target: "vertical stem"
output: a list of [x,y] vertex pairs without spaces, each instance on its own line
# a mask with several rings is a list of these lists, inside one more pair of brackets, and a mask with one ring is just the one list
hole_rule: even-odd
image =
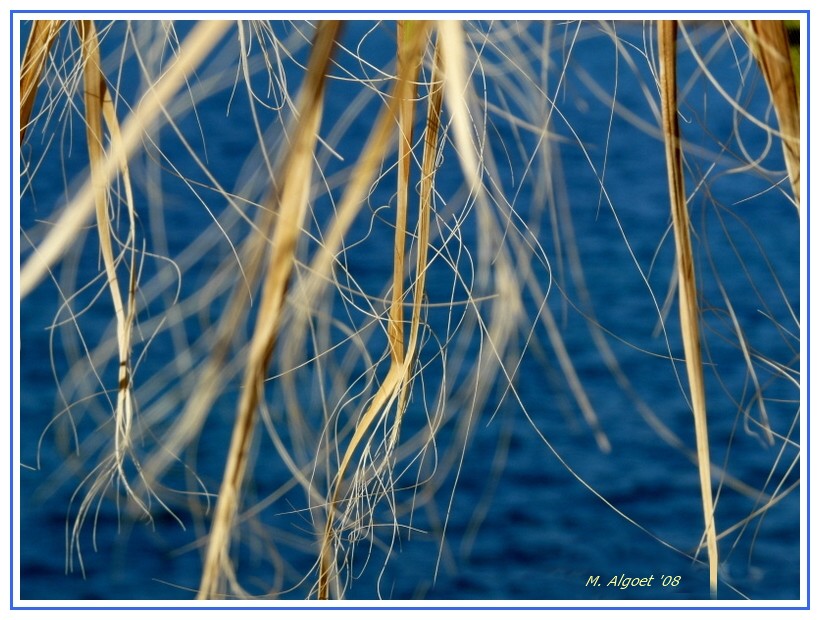
[[751,20],[751,28],[755,36],[751,46],[768,86],[782,135],[781,139],[785,162],[797,208],[800,209],[800,122],[799,95],[793,70],[788,36],[783,20]]
[[22,145],[33,108],[43,69],[51,47],[58,35],[63,24],[63,20],[36,20],[33,25],[21,65],[20,84],[20,144]]
[[[376,170],[376,166],[388,145],[391,134],[397,124],[403,129],[401,109],[409,101],[412,106],[416,91],[416,82],[429,28],[429,22],[419,21],[405,27],[399,40],[399,56],[405,59],[398,62],[396,83],[389,104],[376,121],[339,206],[337,219],[325,240],[324,252],[314,259],[311,270],[317,274],[324,273],[328,266],[329,251],[336,247],[359,207],[365,190]],[[399,324],[400,330],[390,331],[391,365],[379,389],[360,419],[341,460],[331,487],[326,526],[320,549],[317,598],[324,601],[330,597],[331,584],[337,580],[337,570],[334,545],[334,522],[346,472],[355,452],[378,415],[396,399],[405,381],[407,361],[404,350],[403,329]],[[405,133],[399,137],[399,158],[403,152],[402,142],[409,139]],[[395,324],[394,310],[396,289],[389,319]],[[401,273],[403,278],[404,242],[401,234],[402,266]],[[402,340],[400,348],[396,348],[397,339]]]
[[[398,169],[396,223],[394,247],[394,265],[392,299],[388,328],[388,332],[393,363],[400,364],[404,362],[404,328],[403,321],[405,249],[408,198],[410,181],[410,172],[412,157],[412,138],[415,107],[416,87],[414,82],[409,88],[410,93],[398,103],[398,118],[399,130],[397,171]],[[407,63],[419,64],[421,58],[408,56],[408,47],[404,42],[414,27],[413,23],[401,19],[397,25],[398,44],[397,56],[398,74],[401,75]]]
[[[122,465],[129,446],[132,421],[130,367],[132,304],[129,303],[129,313],[124,306],[117,271],[117,260],[114,255],[108,199],[109,179],[102,172],[106,156],[104,149],[103,121],[104,117],[115,132],[116,117],[109,109],[107,117],[104,111],[107,105],[111,105],[102,71],[97,32],[93,20],[83,20],[76,23],[82,43],[84,78],[85,118],[89,157],[90,174],[94,189],[94,198],[100,247],[116,319],[119,361],[116,415],[115,450],[116,463],[120,471],[122,484],[128,489],[128,484]],[[133,210],[129,204],[129,211],[133,216]],[[122,177],[127,181],[126,173]]]
[[21,268],[19,281],[21,299],[30,293],[45,276],[52,265],[56,263],[72,242],[94,210],[96,185],[102,179],[110,180],[142,142],[146,126],[150,127],[160,115],[167,104],[181,86],[219,41],[230,23],[223,20],[206,20],[197,25],[183,42],[173,63],[157,82],[149,89],[123,125],[120,140],[111,146],[105,156],[98,180],[89,179],[61,214],[50,231]]
[[241,489],[247,468],[256,419],[256,410],[264,391],[265,374],[278,337],[282,313],[295,258],[296,249],[307,208],[315,147],[320,123],[326,74],[334,44],[340,28],[340,21],[321,22],[318,28],[305,82],[299,97],[299,115],[294,136],[284,168],[281,194],[279,198],[280,210],[271,246],[262,300],[249,350],[244,383],[218,498],[197,598],[204,601],[220,595],[222,576],[229,565],[229,554],[235,519],[241,501]]
[[712,598],[716,598],[718,557],[711,483],[708,432],[699,330],[699,313],[693,256],[689,231],[690,225],[684,188],[683,165],[677,109],[676,43],[677,33],[677,21],[658,21],[662,116],[672,216],[675,238],[679,288],[681,330],[694,420],[703,511],[710,571],[710,589]]

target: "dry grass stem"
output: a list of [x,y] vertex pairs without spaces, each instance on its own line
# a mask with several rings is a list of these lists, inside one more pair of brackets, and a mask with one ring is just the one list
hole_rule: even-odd
[[[403,363],[404,355],[404,321],[403,314],[404,302],[405,240],[407,233],[407,211],[412,159],[413,128],[416,94],[417,90],[414,83],[411,94],[400,102],[398,109],[398,152],[396,208],[396,223],[394,244],[392,301],[389,314],[388,331],[392,359],[392,363],[399,365]],[[407,58],[407,47],[403,43],[406,31],[413,28],[412,23],[401,19],[397,25],[399,45],[397,53],[398,73],[403,73],[404,63],[417,63],[414,74],[418,75],[421,57]]]
[[139,145],[146,128],[151,126],[159,116],[170,99],[183,85],[189,76],[212,49],[231,22],[217,21],[206,21],[199,23],[182,45],[182,49],[170,68],[143,98],[137,108],[127,119],[122,128],[122,138],[120,142],[111,144],[98,173],[96,182],[90,178],[63,211],[50,232],[38,246],[35,252],[21,268],[20,279],[20,297],[25,298],[42,279],[71,243],[94,210],[97,184],[109,181]]
[[[375,173],[377,164],[388,144],[394,127],[398,124],[400,133],[399,143],[409,139],[408,128],[408,100],[414,106],[415,84],[420,66],[420,61],[428,36],[429,23],[421,21],[404,28],[399,41],[400,51],[397,78],[388,107],[383,110],[359,159],[338,211],[338,215],[322,252],[313,262],[314,277],[323,275],[329,267],[327,250],[337,247],[361,205],[365,190]],[[331,587],[338,591],[338,578],[334,548],[334,533],[336,509],[340,500],[347,470],[356,451],[377,418],[395,403],[408,374],[408,367],[413,353],[405,354],[403,346],[396,344],[403,339],[401,325],[396,325],[398,312],[394,308],[402,303],[394,299],[389,318],[394,326],[390,331],[391,365],[378,390],[358,422],[333,478],[327,510],[326,526],[320,549],[317,597],[325,601],[330,595]],[[396,248],[393,259],[400,265],[401,273],[393,276],[403,281],[404,247],[402,227],[406,231],[406,225],[397,225],[397,245],[401,247],[401,256]],[[399,160],[404,155],[409,157],[409,152],[399,147]],[[398,219],[406,219],[406,201],[403,213],[396,214]],[[399,183],[408,183],[403,180],[400,168]]]
[[680,319],[689,388],[694,419],[703,510],[710,574],[710,588],[713,598],[717,596],[718,556],[711,478],[710,455],[699,325],[700,315],[692,249],[689,231],[690,224],[684,187],[683,162],[677,104],[677,21],[663,20],[658,23],[662,117],[673,225],[675,235],[679,290]]
[[788,174],[797,208],[800,209],[800,117],[799,94],[794,75],[787,32],[783,20],[750,20],[750,26],[752,33],[752,50],[756,57],[771,94],[772,103],[777,116],[782,137],[781,141]]
[[[490,596],[536,592],[509,572],[555,565],[541,551],[593,543],[602,562],[624,544],[636,544],[629,565],[670,557],[692,597],[728,598],[759,595],[763,589],[740,564],[762,559],[762,545],[797,549],[797,534],[784,537],[782,525],[799,523],[801,387],[799,288],[800,160],[799,60],[780,21],[677,22],[447,20],[327,21],[36,20],[19,24],[28,40],[20,64],[20,237],[21,343],[21,409],[26,409],[19,464],[41,479],[43,496],[26,487],[25,509],[52,518],[45,496],[64,497],[66,571],[98,572],[109,537],[171,544],[185,559],[149,577],[203,600],[426,598],[471,594],[473,570],[484,572],[500,533],[510,567]],[[621,527],[615,547],[580,527],[601,508]],[[174,519],[181,531],[129,538],[128,528],[163,527]],[[113,587],[147,597],[134,580]],[[566,594],[550,579],[546,597]],[[684,596],[684,589],[658,591],[660,597]],[[50,370],[54,390],[38,391]],[[656,208],[668,189],[669,211]],[[582,599],[584,583],[566,593]]]
[[443,100],[443,91],[440,79],[440,53],[436,43],[434,55],[433,68],[430,80],[430,89],[424,136],[424,148],[422,161],[419,203],[419,216],[417,240],[417,258],[413,288],[412,311],[406,358],[402,361],[405,374],[399,394],[396,417],[389,444],[391,451],[397,444],[403,415],[406,409],[411,383],[411,376],[414,371],[414,359],[417,353],[421,316],[424,305],[426,279],[428,267],[428,255],[430,243],[430,226],[431,222],[436,158]]
[[[117,392],[115,447],[115,463],[120,476],[120,482],[132,494],[123,466],[126,455],[130,450],[131,432],[133,417],[131,374],[131,336],[136,310],[136,275],[134,233],[136,227],[133,200],[127,162],[121,159],[119,163],[126,192],[126,204],[129,215],[129,232],[124,244],[129,253],[127,300],[124,305],[117,273],[117,266],[121,260],[114,255],[108,199],[109,181],[104,175],[105,161],[103,126],[103,118],[110,130],[112,146],[121,148],[121,137],[115,111],[107,89],[100,64],[99,43],[93,21],[80,21],[78,27],[82,43],[86,110],[85,117],[90,166],[100,246],[117,324],[117,338],[119,353],[118,387]],[[114,154],[122,152],[115,148],[111,148]]]
[[309,200],[314,155],[323,104],[324,87],[331,56],[341,24],[337,21],[326,21],[318,27],[305,83],[298,99],[298,121],[288,155],[285,161],[278,215],[270,250],[267,273],[255,329],[250,344],[242,391],[222,482],[210,533],[208,548],[197,599],[204,600],[222,596],[223,575],[228,574],[230,543],[235,518],[241,502],[241,494],[256,418],[256,409],[263,394],[268,365],[277,340],[282,313],[294,263],[297,244],[301,234]]
[[24,140],[26,130],[30,122],[32,112],[41,79],[41,75],[53,43],[57,38],[63,24],[63,20],[36,20],[27,43],[21,64],[20,83],[20,145]]

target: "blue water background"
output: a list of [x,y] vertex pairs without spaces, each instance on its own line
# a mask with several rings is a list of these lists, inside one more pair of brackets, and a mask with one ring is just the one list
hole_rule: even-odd
[[[542,360],[539,350],[550,349],[542,329],[526,354],[515,385],[531,419],[508,397],[494,410],[502,389],[495,387],[488,411],[480,413],[457,480],[451,475],[437,502],[442,515],[452,500],[443,552],[436,537],[420,535],[401,542],[386,565],[378,550],[348,591],[349,598],[541,600],[582,599],[689,601],[708,596],[708,570],[664,544],[693,553],[702,525],[697,469],[680,453],[663,442],[637,414],[634,402],[618,388],[591,342],[584,318],[556,292],[550,300],[577,370],[612,445],[612,454],[602,454],[566,390],[554,359]],[[651,79],[645,67],[636,79],[607,37],[598,34],[574,42],[560,108],[566,119],[553,118],[577,238],[597,317],[614,336],[608,340],[643,400],[689,445],[694,445],[693,424],[672,365],[626,343],[652,343],[652,351],[664,353],[663,339],[652,335],[670,278],[673,253],[662,142],[608,112],[587,85],[585,71],[626,109],[651,120],[652,111],[640,86]],[[94,518],[98,549],[93,551],[90,533],[84,536],[84,571],[66,572],[66,512],[79,479],[68,473],[58,438],[46,430],[59,403],[49,357],[50,345],[58,371],[65,355],[59,337],[50,343],[49,327],[58,308],[54,285],[47,282],[21,303],[21,321],[20,570],[22,599],[187,599],[198,587],[201,554],[188,546],[205,532],[187,518],[185,530],[160,510],[153,526],[121,517],[112,501],[102,501]],[[735,163],[726,156],[710,174],[708,192],[696,193],[690,205],[702,277],[705,333],[726,334],[719,282],[723,283],[749,339],[774,359],[790,361],[800,344],[773,326],[766,313],[788,325],[784,302],[771,293],[776,272],[789,303],[799,312],[799,225],[795,211],[777,191],[763,192],[769,181],[728,173]],[[800,597],[799,494],[794,492],[748,529],[735,546],[733,535],[722,541],[721,598],[740,598],[727,584],[753,599],[794,599]],[[768,446],[742,428],[733,399],[749,390],[747,372],[736,349],[714,337],[707,352],[707,380],[713,462],[730,461],[732,474],[760,489],[765,482],[780,444]],[[209,168],[229,188],[255,144],[238,91],[225,90],[201,103],[179,128],[207,144]],[[75,178],[84,170],[82,131],[76,128],[67,140],[79,154],[63,159],[45,159],[21,205],[22,228],[47,215],[65,192],[65,178]],[[733,132],[733,110],[718,96],[700,97],[696,85],[681,113],[682,129],[710,150]],[[202,472],[217,491],[236,394],[226,394],[199,447]],[[168,195],[166,215],[171,256],[186,246],[209,216],[178,187],[179,195]],[[360,249],[348,252],[348,270],[376,294],[393,268],[371,258],[391,255],[392,237],[372,235]],[[521,169],[520,156],[508,152],[517,139],[530,149],[535,138],[499,123],[490,145],[501,162],[502,185],[511,187]],[[768,413],[784,433],[796,411],[794,391],[776,382],[767,387]],[[603,583],[621,575],[641,577],[681,576],[678,587],[629,588],[587,587],[588,577],[598,575]],[[756,507],[753,501],[724,489],[718,506],[719,529],[742,519]],[[393,49],[388,26],[369,35],[361,51],[377,66],[388,66]],[[711,64],[729,93],[740,87],[740,74],[728,58],[734,51],[724,45]],[[355,92],[338,81],[329,87],[325,125],[344,112]],[[195,291],[218,263],[218,256],[185,273],[184,292]],[[353,158],[372,125],[372,114],[359,116],[348,141]],[[753,154],[765,151],[766,135],[740,120],[746,148]],[[445,298],[451,282],[437,280],[433,271],[427,292],[432,300]],[[674,304],[666,333],[672,351],[681,356]],[[259,498],[283,473],[277,460],[269,481],[257,471]],[[755,99],[745,102],[754,114],[768,115],[761,82]],[[58,147],[37,133],[28,139],[35,154]],[[187,161],[170,134],[163,145],[171,161]],[[642,35],[637,25],[622,25],[618,31],[639,46]],[[358,42],[371,26],[354,22],[344,36]],[[490,101],[515,107],[491,81],[487,96]],[[605,156],[608,203],[589,164],[602,171]],[[174,348],[160,337],[151,347],[158,361]],[[97,274],[97,255],[92,249],[78,267]],[[796,451],[788,447],[774,477],[784,476]],[[100,333],[109,323],[107,304],[96,304]],[[580,482],[568,466],[623,514],[618,514]],[[92,342],[101,337],[89,316],[83,331]],[[531,199],[525,186],[515,205],[525,214]],[[378,190],[370,206],[390,203],[389,190]],[[364,236],[369,219],[360,218],[350,237]],[[783,168],[778,150],[764,159],[772,168]],[[546,224],[541,233],[545,248],[552,249],[552,231]],[[713,207],[710,199],[731,207],[743,220]],[[154,357],[148,355],[140,372],[151,376]],[[683,54],[681,74],[691,72],[693,59]],[[690,160],[703,171],[711,163],[694,155]],[[578,299],[572,283],[565,278],[568,298]],[[441,444],[454,434],[452,427],[442,429]],[[311,549],[292,561],[303,566]],[[752,230],[767,254],[762,260]],[[636,261],[648,276],[647,283],[635,267]],[[555,31],[571,40],[572,29]],[[786,475],[789,485],[799,472]]]

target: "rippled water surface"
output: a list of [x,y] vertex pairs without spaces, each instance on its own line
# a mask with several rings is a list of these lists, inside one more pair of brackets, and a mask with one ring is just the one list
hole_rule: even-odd
[[[374,530],[344,533],[364,537],[344,561],[350,576],[347,598],[537,600],[579,599],[692,601],[709,597],[705,551],[696,552],[704,529],[697,467],[657,432],[660,423],[690,450],[695,444],[674,298],[669,297],[674,257],[663,146],[657,133],[657,90],[646,54],[655,54],[651,31],[636,23],[560,24],[546,30],[540,25],[491,27],[492,38],[520,37],[521,57],[506,61],[490,44],[472,82],[490,112],[485,147],[497,164],[497,176],[484,182],[505,195],[550,259],[533,267],[575,370],[612,449],[602,452],[570,391],[545,325],[538,317],[525,320],[502,355],[506,374],[496,371],[482,409],[471,410],[472,387],[451,358],[435,354],[448,334],[452,351],[476,361],[493,343],[485,337],[459,344],[453,324],[470,313],[443,307],[463,295],[452,268],[478,285],[476,208],[463,210],[467,197],[454,147],[442,148],[434,247],[443,248],[428,275],[423,384],[417,381],[402,430],[403,439],[425,428],[442,383],[466,388],[450,392],[455,414],[440,430],[422,465],[403,455],[408,472],[441,472],[434,499],[402,514],[395,539],[389,498],[375,507]],[[682,128],[691,152],[687,180],[700,294],[712,463],[750,488],[739,493],[718,470],[714,477],[721,562],[720,598],[796,599],[800,589],[800,516],[799,485],[762,516],[746,518],[799,480],[799,392],[763,359],[799,370],[800,242],[797,212],[769,176],[740,170],[738,159],[757,158],[766,169],[783,169],[779,145],[735,110],[698,71],[691,52],[681,52]],[[154,503],[150,524],[110,497],[94,502],[81,535],[82,559],[66,551],[79,496],[71,496],[91,468],[110,425],[104,392],[66,407],[54,381],[112,330],[110,302],[99,279],[78,296],[74,309],[84,339],[64,338],[52,322],[68,320],[55,282],[90,282],[100,271],[94,230],[86,231],[85,246],[21,303],[20,583],[22,599],[188,599],[198,587],[208,515],[186,509],[186,497],[170,489],[165,496],[182,523]],[[208,184],[179,138],[168,128],[161,132],[163,180],[135,164],[138,203],[162,204],[166,246],[155,243],[156,213],[138,209],[138,229],[147,255],[168,255],[185,265],[183,251],[226,205],[216,194],[172,180],[178,173]],[[305,598],[309,587],[293,576],[311,572],[318,546],[299,487],[284,491],[260,512],[260,529],[242,534],[270,541],[271,549],[236,547],[243,586],[260,595],[281,577],[282,598]],[[219,182],[236,193],[249,157],[260,158],[239,65],[223,84],[179,117],[179,130]],[[22,229],[50,219],[85,167],[84,132],[74,117],[33,126],[22,153],[40,163],[20,201]],[[370,296],[383,295],[391,275],[395,173],[388,169],[350,230],[343,262],[348,278]],[[687,31],[725,91],[757,118],[776,123],[747,49],[721,41],[724,25],[689,25]],[[550,164],[566,185],[553,188],[571,222],[590,298],[573,278],[569,230],[544,207],[549,200],[530,178],[546,173],[530,157],[542,136],[528,125],[539,113],[513,94],[523,72],[556,96],[549,122],[555,146]],[[330,130],[352,107],[360,85],[339,79],[329,84],[322,132],[341,157],[324,157],[329,184],[354,160],[382,104],[370,99],[340,141]],[[217,493],[241,381],[236,378],[217,401],[190,460],[208,493]],[[392,72],[393,24],[349,23],[344,42],[372,64],[357,66],[383,92],[381,68]],[[169,374],[186,343],[162,331],[140,331],[135,383]],[[268,440],[258,440],[260,453],[246,489],[246,508],[274,493],[290,475]],[[183,272],[177,298],[183,301],[207,285],[232,249],[223,242]],[[219,314],[222,301],[190,313],[183,330],[190,345]],[[175,377],[140,404],[147,417],[166,392],[183,403],[191,383]],[[297,441],[281,418],[288,405],[272,382],[268,400],[285,442]],[[596,336],[607,341],[631,387],[626,390],[596,346]],[[169,472],[168,488],[200,490],[184,466]],[[122,97],[141,90],[133,58],[124,65]],[[174,304],[172,288],[139,318],[147,326],[159,308]],[[550,36],[550,68],[527,46]],[[543,300],[528,292],[522,299],[527,317],[537,317]],[[338,299],[332,309],[341,321],[363,306]],[[286,62],[294,94],[305,52]],[[278,87],[257,76],[254,85],[267,105]],[[318,400],[316,381],[299,387],[303,406]],[[103,50],[112,55],[125,28],[113,25]],[[381,356],[386,341],[377,335],[366,341],[374,360]],[[332,211],[326,198],[313,205],[318,222]],[[396,488],[395,503],[408,506],[415,493]],[[145,282],[161,269],[154,259],[145,261]],[[112,390],[113,366],[101,368],[101,381]],[[770,441],[762,427],[761,402],[774,434]],[[460,213],[464,220],[457,234],[444,240]],[[282,564],[272,568],[266,552],[276,551]],[[274,118],[269,110],[258,107],[265,123]],[[480,306],[482,319],[491,320],[489,305]],[[749,349],[738,347],[736,324]],[[358,65],[340,52],[342,66]]]

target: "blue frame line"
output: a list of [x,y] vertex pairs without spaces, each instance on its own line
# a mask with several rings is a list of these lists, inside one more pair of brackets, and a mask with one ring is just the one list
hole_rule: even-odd
[[582,610],[593,611],[648,610],[662,611],[671,610],[700,610],[707,611],[722,610],[733,611],[764,610],[797,611],[807,609],[803,607],[712,607],[708,606],[686,607],[660,607],[656,606],[638,607],[615,607],[565,606],[547,607],[525,606],[493,606],[489,607],[433,606],[426,607],[406,606],[326,606],[318,607],[306,605],[301,606],[262,607],[232,606],[170,607],[159,606],[145,607],[128,606],[118,607],[90,607],[86,606],[58,607],[16,607],[12,609],[53,611],[58,610],[83,610],[94,611],[101,610],[134,611],[175,610],[204,611],[250,611],[254,610],[265,611],[315,611],[319,610],[336,611],[368,611],[377,610],[400,611],[469,611],[473,610],[546,611],[569,611]]
[[[300,606],[193,606],[116,606],[106,607],[74,606],[14,606],[14,470],[15,464],[14,441],[14,416],[10,414],[10,507],[9,610],[121,610],[125,611],[138,610],[279,610],[283,611],[316,610],[340,611],[349,610],[416,610],[420,611],[495,610],[579,610],[602,611],[631,610],[762,610],[803,611],[811,609],[811,517],[810,398],[810,347],[811,267],[809,239],[811,235],[810,175],[806,175],[806,199],[801,207],[807,222],[806,257],[807,314],[805,330],[806,340],[806,411],[801,413],[806,425],[807,446],[806,451],[806,523],[807,529],[806,606],[652,606],[515,606],[509,605],[487,606],[312,606],[308,604]],[[810,10],[776,10],[772,9],[747,11],[735,10],[643,10],[631,9],[604,11],[600,10],[425,10],[379,10],[350,9],[332,12],[351,15],[398,14],[544,14],[633,14],[654,15],[677,14],[789,14],[805,16],[805,36],[806,68],[805,85],[807,96],[806,125],[807,134],[806,171],[811,170],[810,125],[811,95]],[[102,11],[76,10],[10,10],[9,32],[10,50],[10,140],[9,149],[10,181],[14,180],[14,77],[14,15],[67,14],[206,14],[290,14],[295,13],[313,15],[328,14],[327,10],[187,10],[125,10],[119,9]],[[10,182],[10,333],[11,339],[10,362],[10,412],[14,412],[14,282],[15,274],[14,261],[15,185]]]
[[350,9],[334,11],[324,10],[283,10],[279,9],[261,10],[195,10],[191,9],[177,10],[130,10],[118,9],[101,11],[81,10],[42,10],[23,10],[11,11],[12,13],[37,14],[127,14],[154,14],[158,13],[181,14],[296,14],[326,14],[330,13],[349,14],[494,14],[635,14],[651,15],[660,14],[768,14],[804,14],[808,15],[809,11],[796,9],[782,10],[771,9],[750,11],[734,10],[675,10],[671,9],[643,10],[636,9],[606,10],[583,9],[579,10],[478,10],[456,9],[451,10],[393,9],[378,10]]
[[14,79],[13,54],[15,46],[14,33],[14,15],[12,10],[9,23],[10,33],[10,70],[9,75],[10,119],[10,155],[9,159],[10,173],[9,179],[10,203],[10,254],[10,332],[9,330],[11,348],[10,353],[10,406],[10,467],[9,471],[10,481],[10,531],[9,586],[10,608],[14,607],[14,491],[14,463],[15,459],[14,450],[14,385],[13,381],[14,373],[14,279],[15,275],[14,262],[14,199],[15,195],[14,186],[14,120],[13,105]]
[[[806,486],[807,552],[806,579],[807,584],[806,597],[806,608],[810,610],[811,582],[810,576],[811,532],[811,484],[810,427],[810,372],[810,349],[811,345],[810,332],[811,281],[810,277],[811,267],[809,239],[811,235],[810,212],[810,174],[806,174],[806,197],[805,206],[801,206],[801,211],[805,212],[807,223],[806,256],[806,277],[807,293],[806,306],[807,310],[806,325],[806,377],[801,379],[805,381],[806,389],[806,410],[803,416],[806,422],[806,433],[807,439],[806,460],[807,482]],[[807,145],[806,150],[806,170],[811,171],[810,122],[811,111],[810,65],[811,61],[810,44],[810,11],[806,11],[806,88],[807,99],[806,124]]]

